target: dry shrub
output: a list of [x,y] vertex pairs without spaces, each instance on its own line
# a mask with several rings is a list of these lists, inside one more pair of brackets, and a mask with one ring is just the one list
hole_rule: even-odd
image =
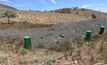
[[79,38],[75,38],[73,41],[73,42],[75,45],[75,46],[79,48],[80,47],[85,43],[85,41],[83,37],[77,37]]
[[106,43],[107,41],[107,32],[106,30],[103,36],[103,39]]
[[0,51],[6,51],[4,52],[9,51],[13,53],[18,53],[21,47],[22,49],[23,47],[23,42],[20,40],[16,41],[12,41],[1,39],[0,40]]
[[36,45],[37,46],[33,49],[38,48],[45,48],[45,46],[44,45],[39,43],[40,44]]
[[94,34],[93,37],[93,41],[97,41],[101,39],[103,36],[102,35],[97,33],[98,34]]
[[36,24],[25,22],[17,22],[11,21],[8,25],[7,21],[6,23],[0,23],[0,29],[6,29],[13,28],[24,29],[28,28],[26,29],[31,28],[46,27],[50,27],[54,25],[55,24],[40,24],[36,23]]
[[71,45],[73,45],[70,41],[66,40],[64,41],[63,42],[56,45],[55,47],[51,48],[51,50],[54,50],[58,52],[64,52],[68,51],[73,50],[73,46]]

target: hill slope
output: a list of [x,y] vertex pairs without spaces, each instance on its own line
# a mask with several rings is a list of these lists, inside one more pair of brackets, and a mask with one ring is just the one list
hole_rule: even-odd
[[93,19],[92,16],[93,15],[95,15],[98,19],[102,18],[101,19],[103,18],[104,19],[107,15],[103,13],[91,10],[86,9],[82,10],[84,9],[80,9],[72,10],[71,8],[70,12],[70,14],[68,10],[65,11],[67,12],[66,14],[64,10],[64,13],[54,12],[39,12],[25,11],[18,11],[17,14],[19,15],[18,19],[20,19],[22,21],[31,22],[32,23],[47,24],[54,24],[62,22],[70,22],[75,21],[79,21],[83,20],[81,21]]
[[[93,19],[92,16],[92,14],[96,16],[98,19],[102,19],[103,18],[104,20],[106,16],[107,18],[107,15],[103,13],[87,9],[77,9],[73,10],[75,9],[70,9],[70,10],[69,12],[69,7],[67,10],[63,11],[62,10],[64,9],[60,9],[58,10],[63,12],[64,13],[54,12],[36,12],[24,10],[18,10],[12,7],[6,5],[0,4],[0,13],[2,13],[9,9],[11,10],[15,10],[17,17],[13,19],[12,18],[12,23],[13,21],[16,22],[25,22],[39,24],[50,24],[48,25],[52,24],[56,24],[62,22],[70,22],[75,21],[76,22],[80,21],[84,21],[88,20]],[[6,21],[6,19],[1,18],[2,21]],[[66,12],[68,13],[65,13]]]
[[2,4],[0,4],[0,9],[2,8],[5,9],[3,8],[8,9],[16,10],[16,8],[6,5]]
[[0,15],[6,11],[9,10],[18,10],[15,8],[7,5],[1,4],[0,4]]

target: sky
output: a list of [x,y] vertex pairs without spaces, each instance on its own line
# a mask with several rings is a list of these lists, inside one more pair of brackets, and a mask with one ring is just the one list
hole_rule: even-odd
[[107,0],[0,0],[0,3],[3,4],[9,5],[14,7],[18,9],[25,10],[30,10],[28,9],[35,10],[39,10],[43,11],[46,10],[50,10],[62,8],[69,7],[67,8],[77,7],[82,8],[86,8],[95,10],[105,12],[107,12]]

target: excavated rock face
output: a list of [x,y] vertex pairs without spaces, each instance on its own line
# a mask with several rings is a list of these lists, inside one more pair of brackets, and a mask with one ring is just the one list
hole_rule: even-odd
[[88,21],[82,22],[83,21],[79,22],[75,22],[69,23],[70,22],[66,23],[59,23],[51,27],[38,28],[28,29],[9,29],[1,30],[0,33],[0,37],[3,38],[7,39],[9,41],[14,41],[12,40],[16,41],[23,40],[23,36],[26,34],[30,35],[32,39],[33,45],[33,46],[40,45],[44,45],[46,47],[52,47],[56,45],[58,41],[59,43],[60,41],[60,43],[67,39],[68,39],[72,40],[76,38],[83,37],[85,34],[87,30],[92,30],[92,32],[99,32],[99,28],[101,24],[105,25],[106,28],[107,26],[107,22],[103,20],[90,20],[92,21]]

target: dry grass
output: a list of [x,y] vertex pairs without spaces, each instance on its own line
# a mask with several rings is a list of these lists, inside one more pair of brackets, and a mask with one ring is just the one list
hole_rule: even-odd
[[[39,45],[38,48],[33,48],[32,50],[28,50],[23,48],[23,43],[22,41],[18,42],[14,42],[14,43],[4,40],[0,39],[0,65],[103,65],[107,64],[107,33],[106,31],[103,35],[97,34],[99,33],[94,34],[93,39],[93,40],[89,42],[85,41],[84,40],[83,38],[79,38],[74,41],[76,42],[72,42],[68,40],[66,40],[60,43],[58,41],[55,47],[48,49],[44,48],[44,46],[43,45]],[[18,11],[17,14],[18,15],[17,18],[10,20],[13,22],[9,24],[5,23],[4,24],[5,19],[1,18],[0,23],[0,29],[15,28],[24,28],[24,29],[40,27],[49,27],[53,25],[54,24],[61,22],[66,22],[70,21],[70,22],[74,21],[87,20],[92,18],[90,16],[92,12],[90,11],[77,11],[73,12],[72,10],[72,14],[68,14],[52,13],[43,13],[24,11]],[[96,15],[100,17],[104,17],[105,15],[97,13]],[[77,12],[78,12],[78,14],[74,14]],[[3,20],[3,24],[2,22]]]
[[45,27],[50,27],[54,25],[52,24],[35,24],[24,22],[18,22],[20,23],[16,22],[10,22],[12,23],[7,24],[9,23],[0,23],[0,29],[6,29],[10,28],[15,29],[13,28],[22,29],[28,29],[32,28]]
[[[23,44],[20,40],[20,42],[12,43],[9,42],[4,40],[0,40],[0,65],[93,65],[97,63],[101,63],[102,65],[107,64],[107,47],[106,49],[107,43],[107,39],[106,41],[107,37],[107,33],[106,31],[103,35],[97,34],[99,33],[94,34],[93,39],[91,42],[87,42],[82,39],[84,38],[76,39],[75,42],[72,42],[68,40],[66,40],[60,43],[58,42],[56,46],[53,48],[49,49],[43,48],[45,47],[41,45],[37,47],[40,47],[35,49],[29,50],[23,48]],[[22,23],[10,23],[12,24],[0,23],[0,25],[1,29],[14,28],[12,27],[17,28],[32,28],[44,26],[44,27],[51,26],[49,25],[37,25],[28,23],[24,23],[24,22]]]
[[68,40],[66,40],[62,42],[61,43],[57,42],[57,45],[52,48],[49,49],[52,50],[59,52],[63,52],[72,51],[73,49],[73,43],[72,43]]
[[33,65],[37,64],[38,65],[71,65],[69,64],[76,65],[95,65],[93,64],[97,65],[98,63],[103,65],[107,63],[106,60],[107,62],[107,50],[106,45],[107,47],[107,40],[106,42],[107,36],[106,37],[107,32],[106,31],[103,35],[95,34],[93,37],[94,40],[90,42],[82,42],[85,43],[80,46],[81,47],[76,47],[74,43],[73,45],[70,41],[67,40],[62,43],[64,44],[60,44],[53,49],[49,50],[50,49],[41,48],[29,50],[23,48],[23,45],[21,46],[13,44],[13,45],[10,44],[5,41],[0,40],[0,64],[3,65],[3,64],[6,65]]
[[[16,19],[17,20],[24,21],[32,23],[47,24],[56,24],[61,22],[65,22],[80,21],[84,21],[92,19],[92,16],[90,15],[95,14],[99,20],[99,18],[102,18],[106,17],[106,15],[95,11],[89,10],[85,10],[83,11],[80,9],[74,11],[73,9],[71,12],[71,14],[57,13],[49,13],[41,12],[43,13],[38,12],[24,11],[17,11],[17,15],[18,15]],[[77,11],[78,13],[79,14],[76,13]]]

